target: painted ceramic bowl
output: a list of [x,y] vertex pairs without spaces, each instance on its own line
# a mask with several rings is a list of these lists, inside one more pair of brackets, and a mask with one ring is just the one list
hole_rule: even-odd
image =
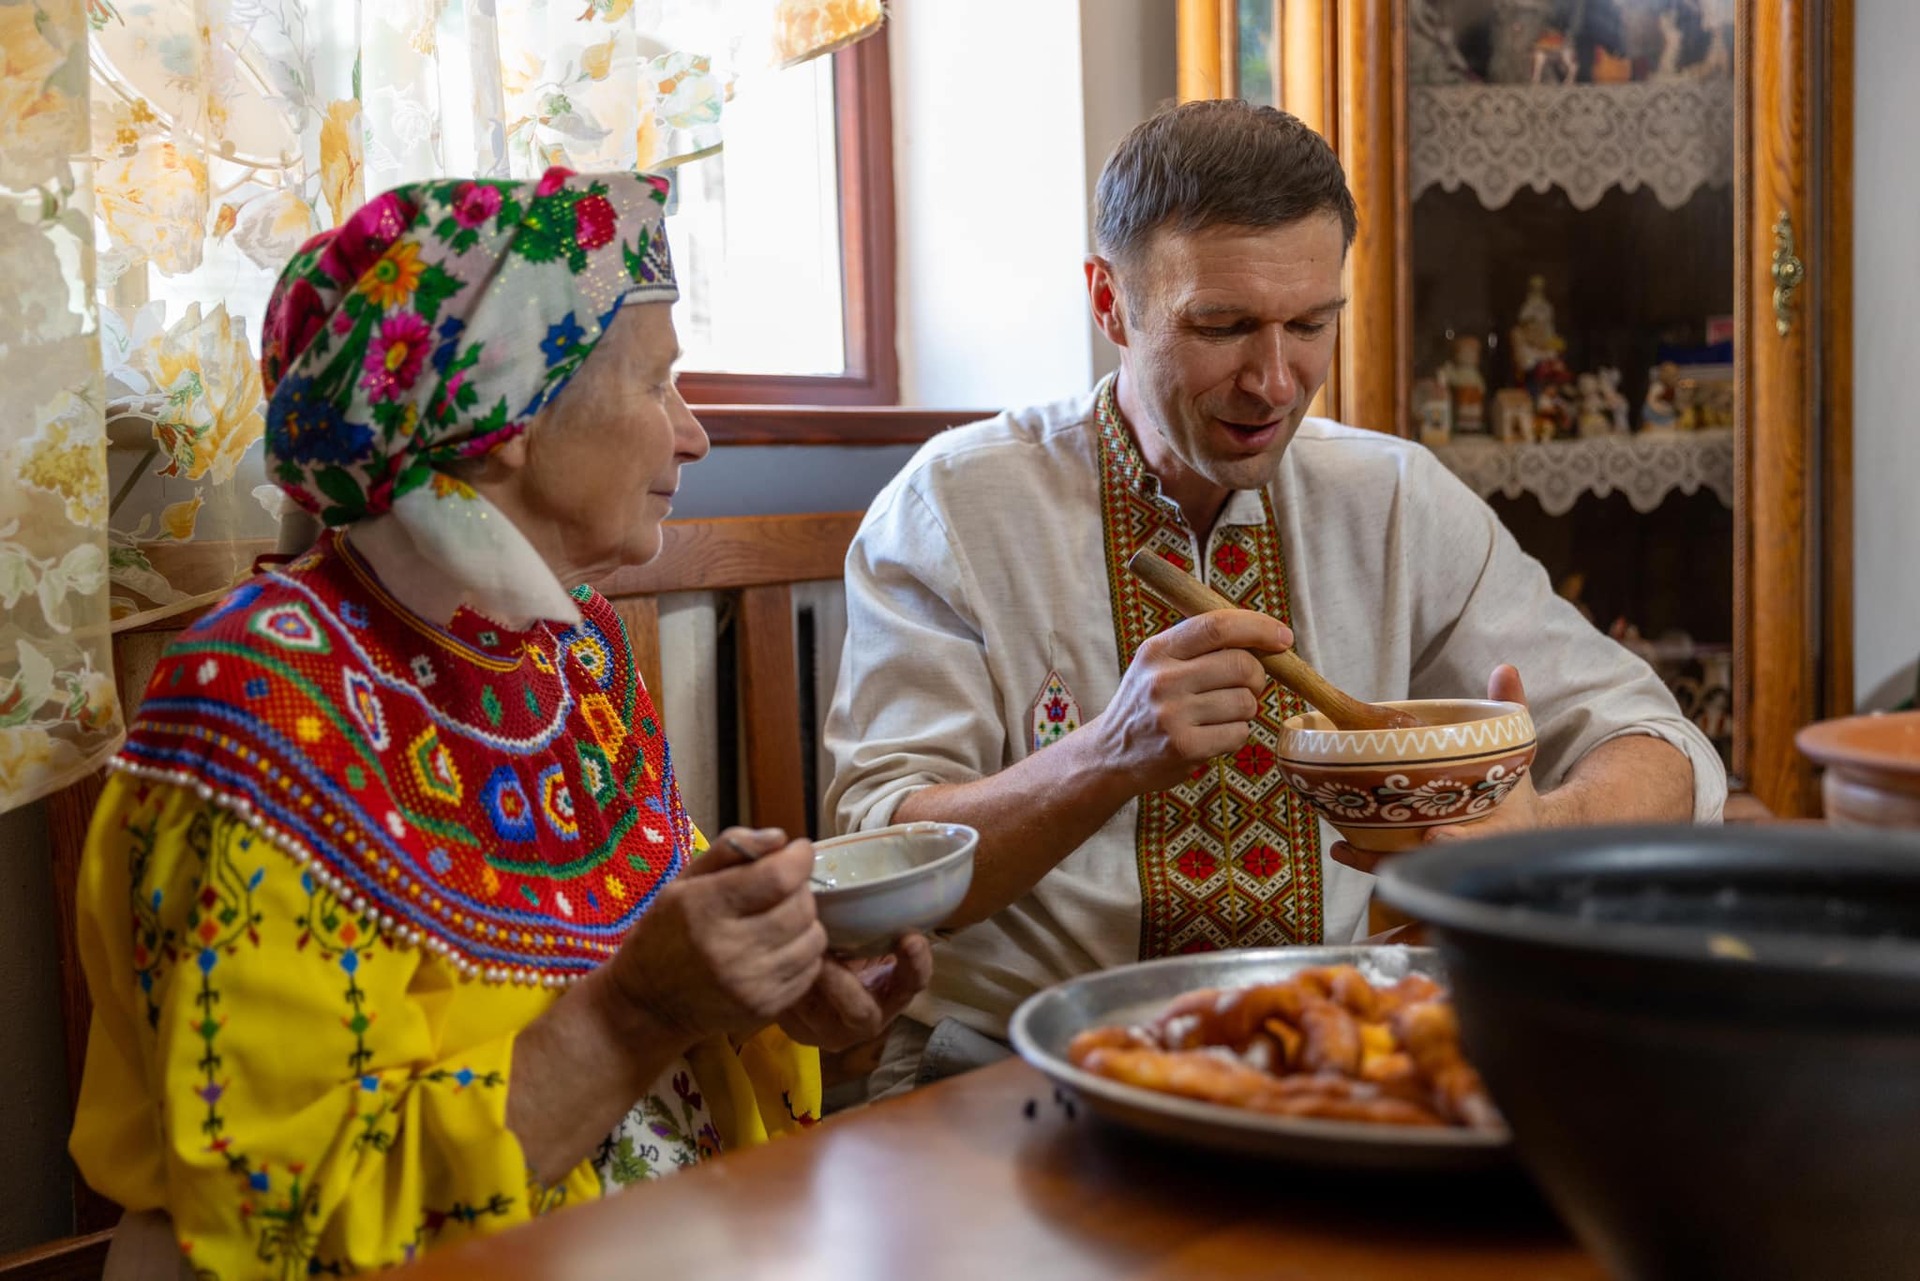
[[1801,730],[1796,739],[1800,752],[1824,768],[1823,799],[1826,817],[1833,826],[1920,827],[1920,711],[1860,715],[1816,723]]
[[1414,700],[1383,704],[1410,712],[1425,723],[1416,729],[1382,731],[1337,731],[1323,714],[1312,711],[1285,721],[1277,750],[1289,783],[1357,849],[1390,854],[1418,846],[1426,829],[1486,817],[1527,774],[1536,753],[1535,727],[1522,704],[1484,700]]
[[[958,908],[970,885],[978,833],[970,827],[956,824],[907,823],[815,842],[814,895],[817,911],[833,950],[846,956],[884,953],[900,935],[913,931],[926,931],[942,923]],[[822,888],[817,881],[829,882],[833,888]]]

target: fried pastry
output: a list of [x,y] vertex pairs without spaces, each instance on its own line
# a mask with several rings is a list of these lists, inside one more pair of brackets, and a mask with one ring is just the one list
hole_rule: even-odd
[[1497,1128],[1502,1124],[1479,1076],[1460,1051],[1457,1019],[1443,986],[1426,976],[1410,975],[1389,986],[1376,986],[1352,965],[1306,969],[1282,981],[1237,989],[1193,991],[1177,998],[1146,1024],[1092,1028],[1073,1039],[1067,1055],[1079,1067],[1119,1082],[1191,1099],[1277,1115],[1398,1125]]

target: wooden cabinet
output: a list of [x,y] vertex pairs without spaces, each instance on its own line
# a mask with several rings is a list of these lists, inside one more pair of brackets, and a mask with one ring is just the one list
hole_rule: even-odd
[[1850,450],[1853,0],[1180,0],[1180,87],[1183,97],[1241,96],[1290,109],[1335,142],[1361,213],[1338,358],[1320,410],[1353,424],[1422,438],[1490,502],[1569,594],[1644,650],[1723,747],[1737,788],[1782,816],[1818,813],[1817,789],[1791,738],[1804,723],[1852,710]]

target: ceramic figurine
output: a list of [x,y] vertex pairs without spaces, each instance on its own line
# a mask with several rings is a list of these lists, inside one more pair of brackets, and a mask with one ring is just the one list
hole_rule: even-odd
[[1452,407],[1448,386],[1441,376],[1415,381],[1412,390],[1413,412],[1420,442],[1429,446],[1444,445],[1450,440],[1452,424]]
[[1598,377],[1592,373],[1581,373],[1576,382],[1578,392],[1577,432],[1582,438],[1612,435],[1613,421]]
[[1697,382],[1690,378],[1680,378],[1673,386],[1673,401],[1676,429],[1685,432],[1697,430],[1701,425],[1701,408],[1699,401]]
[[1524,390],[1509,388],[1496,392],[1493,399],[1494,426],[1497,437],[1501,442],[1516,444],[1529,442],[1533,437],[1534,405],[1532,397]]
[[1536,362],[1532,369],[1529,380],[1529,388],[1537,402],[1550,394],[1557,395],[1572,404],[1574,378],[1569,368],[1559,355],[1555,354]]
[[1610,418],[1612,431],[1623,436],[1629,432],[1628,401],[1620,389],[1621,371],[1614,367],[1602,367],[1598,372],[1602,400]]
[[1733,408],[1733,388],[1730,376],[1723,378],[1703,377],[1694,381],[1694,401],[1697,412],[1697,427],[1704,429],[1709,428],[1731,427],[1734,423]]
[[1604,47],[1595,45],[1591,69],[1591,81],[1596,84],[1620,84],[1633,82],[1634,65],[1630,57],[1617,55]]
[[1562,384],[1547,386],[1535,401],[1534,424],[1534,439],[1540,443],[1572,435],[1573,425],[1573,406]]
[[1530,81],[1535,49],[1554,17],[1553,0],[1496,0],[1492,30],[1493,48],[1489,66],[1489,79],[1495,83],[1524,84]]
[[1485,432],[1485,407],[1486,383],[1480,369],[1482,344],[1479,336],[1464,334],[1452,339],[1451,360],[1439,372],[1439,377],[1449,390],[1452,410],[1452,429],[1461,434],[1479,434]]
[[1684,37],[1676,12],[1669,8],[1659,13],[1658,18],[1661,46],[1657,65],[1652,77],[1656,80],[1672,80],[1682,78],[1680,58]]
[[1678,380],[1677,367],[1671,362],[1666,362],[1653,371],[1643,404],[1641,427],[1642,432],[1665,433],[1676,430],[1675,385]]
[[1546,297],[1544,276],[1536,275],[1530,278],[1528,295],[1519,310],[1518,321],[1509,333],[1513,373],[1516,381],[1525,385],[1537,400],[1542,390],[1544,366],[1549,360],[1557,360],[1566,345],[1556,332],[1553,309]]
[[1459,48],[1453,30],[1432,0],[1410,0],[1406,46],[1409,65],[1409,82],[1418,85],[1442,85],[1467,83],[1475,78]]
[[1733,73],[1733,41],[1735,17],[1735,0],[1698,0],[1700,21],[1710,40],[1710,45],[1703,59],[1688,69],[1692,74],[1702,79],[1730,77]]
[[1569,84],[1574,81],[1576,73],[1573,48],[1565,33],[1550,27],[1536,41],[1532,54],[1531,84]]

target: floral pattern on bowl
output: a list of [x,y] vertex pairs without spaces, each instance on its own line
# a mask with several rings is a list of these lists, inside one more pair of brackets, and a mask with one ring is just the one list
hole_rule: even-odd
[[1367,851],[1396,852],[1418,844],[1426,828],[1484,818],[1518,785],[1530,769],[1536,750],[1535,728],[1524,705],[1481,700],[1416,700],[1385,704],[1409,711],[1427,723],[1416,729],[1392,731],[1340,731],[1316,711],[1288,719],[1283,726],[1278,748],[1288,783],[1351,844]]

